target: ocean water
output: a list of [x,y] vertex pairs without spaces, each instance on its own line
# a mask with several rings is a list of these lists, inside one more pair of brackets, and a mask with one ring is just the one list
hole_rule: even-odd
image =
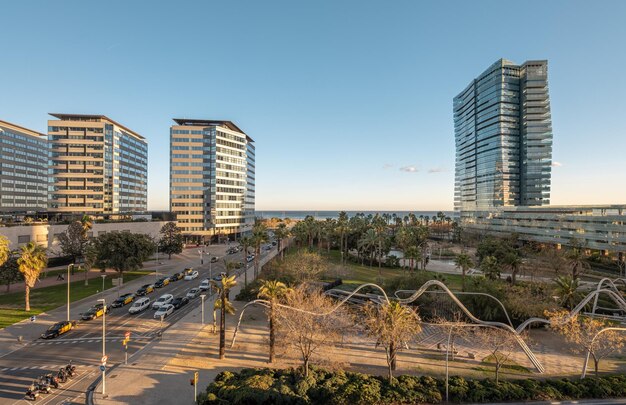
[[[287,218],[300,220],[305,218],[308,215],[312,215],[315,219],[338,218],[340,211],[290,211],[256,211],[256,216],[264,219],[275,218],[279,218],[283,219]],[[377,213],[382,215],[383,213],[394,214],[402,218],[411,212],[418,217],[421,215],[427,216],[431,218],[436,215],[439,211],[345,211],[350,218],[358,213],[364,213],[366,216],[370,214],[374,215]],[[442,211],[446,216],[453,217],[453,211]]]

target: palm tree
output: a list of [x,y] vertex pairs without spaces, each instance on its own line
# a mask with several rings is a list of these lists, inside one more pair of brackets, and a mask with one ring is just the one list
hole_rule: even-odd
[[410,261],[410,267],[413,272],[415,269],[415,261],[419,261],[421,259],[421,255],[419,249],[415,246],[414,245],[407,247],[404,251],[404,255],[405,259],[409,259]]
[[274,308],[276,303],[283,299],[291,290],[283,282],[272,280],[267,280],[262,283],[259,289],[258,296],[260,298],[269,301],[270,305],[268,317],[270,330],[269,347],[269,363],[273,363],[275,358],[275,333],[277,327]]
[[559,304],[569,310],[573,309],[579,301],[582,295],[577,291],[579,287],[579,279],[575,279],[569,276],[560,276],[555,279],[556,286],[557,285],[555,293],[559,298]]
[[[337,226],[336,228],[340,235],[340,251],[342,254],[342,261],[341,265],[343,266],[345,261],[344,254],[346,254],[347,248],[347,234],[349,230],[349,226],[348,217],[345,211],[341,211],[338,218],[337,222]],[[345,243],[343,242],[345,238]]]
[[573,247],[567,254],[567,259],[569,260],[572,270],[572,279],[578,279],[584,270],[589,267],[589,263],[586,260],[586,255],[583,246],[575,239],[570,242]]
[[359,248],[365,251],[368,251],[370,256],[370,268],[373,264],[373,254],[378,243],[378,235],[374,229],[368,229],[366,233],[359,239],[358,244]]
[[47,265],[47,257],[45,251],[45,249],[33,242],[30,242],[20,248],[20,256],[18,260],[19,271],[23,274],[25,285],[25,311],[30,311],[30,289],[34,287],[35,283],[38,279],[41,272]]
[[510,251],[504,258],[504,264],[509,266],[511,270],[511,283],[515,285],[517,274],[522,264],[522,259],[516,251]]
[[254,262],[255,268],[254,272],[255,274],[255,278],[258,277],[259,269],[259,264],[261,249],[261,245],[267,242],[269,239],[267,228],[263,223],[257,222],[254,226],[252,230],[252,240],[254,244],[255,248],[255,255]]
[[282,240],[289,236],[289,231],[286,227],[286,223],[280,223],[276,229],[275,228],[274,234],[278,242],[278,247],[277,245],[278,251],[281,255],[281,259],[284,258],[284,253],[282,247]]
[[482,261],[480,265],[481,270],[488,279],[495,280],[500,278],[500,269],[499,264],[495,256],[486,256]]
[[240,244],[243,248],[243,259],[245,260],[244,281],[244,288],[247,288],[247,263],[248,249],[253,243],[252,238],[249,236],[244,236],[239,239]]
[[236,285],[236,275],[228,276],[223,273],[220,281],[211,280],[211,283],[218,294],[219,298],[215,301],[214,310],[220,310],[220,330],[219,353],[219,358],[222,359],[225,357],[225,327],[226,313],[234,314],[235,310],[228,298],[229,291]]
[[331,218],[327,218],[325,222],[323,224],[323,238],[325,239],[326,243],[327,252],[330,252],[331,240],[332,236],[335,232],[336,223],[335,219]]
[[464,252],[456,256],[455,263],[456,267],[462,269],[462,291],[465,291],[465,281],[467,270],[475,266],[472,260],[469,255]]
[[83,231],[82,233],[83,239],[87,240],[87,235],[90,230],[91,230],[93,226],[93,222],[90,216],[86,215],[83,215],[80,221]]

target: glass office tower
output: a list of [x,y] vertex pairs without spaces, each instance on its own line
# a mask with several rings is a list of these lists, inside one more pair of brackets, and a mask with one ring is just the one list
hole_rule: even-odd
[[528,61],[521,65],[517,65],[510,61],[502,59],[492,65],[454,98],[454,116],[456,153],[454,206],[456,215],[464,216],[474,211],[486,211],[495,207],[518,206],[538,206],[549,205],[552,149],[552,133],[547,74],[547,61]]
[[175,119],[176,124],[170,128],[170,210],[177,215],[177,223],[188,241],[198,243],[229,239],[233,240],[250,231],[254,222],[255,174],[255,158],[253,140],[231,121],[187,119]]
[[29,214],[41,212],[45,212],[47,207],[48,177],[48,145],[46,135],[22,127],[5,121],[0,120],[0,213],[13,214]]
[[48,120],[48,132],[51,151],[50,158],[50,169],[51,181],[48,205],[50,213],[65,216],[73,214],[86,214],[113,218],[117,215],[145,212],[147,208],[147,143],[144,137],[103,115],[50,114],[58,120]]

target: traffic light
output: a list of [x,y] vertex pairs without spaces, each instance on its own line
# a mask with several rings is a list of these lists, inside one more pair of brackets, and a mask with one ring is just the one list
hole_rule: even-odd
[[193,385],[197,385],[198,379],[198,371],[194,372],[194,377],[190,379],[190,385],[195,386]]

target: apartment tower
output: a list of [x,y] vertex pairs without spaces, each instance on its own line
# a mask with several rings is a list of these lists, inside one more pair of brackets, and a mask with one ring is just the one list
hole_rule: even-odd
[[229,239],[234,240],[251,230],[255,217],[254,209],[255,197],[255,154],[254,141],[231,121],[190,119],[173,119],[177,123],[170,128],[170,210],[177,215],[177,222],[187,240],[199,243]]
[[48,144],[46,135],[5,121],[0,120],[0,214],[35,214],[39,212],[45,212],[47,207],[48,179]]
[[50,150],[50,171],[51,181],[48,205],[50,213],[62,216],[87,214],[99,217],[115,219],[127,214],[142,212],[147,210],[147,143],[144,137],[103,115],[50,114],[58,120],[48,120],[48,131]]
[[549,204],[551,175],[552,139],[550,104],[548,90],[548,65],[546,60],[528,61],[520,66],[501,58],[475,79],[453,101],[456,154],[454,207],[456,214],[464,217],[475,211],[487,211],[491,208],[513,206],[540,206]]

